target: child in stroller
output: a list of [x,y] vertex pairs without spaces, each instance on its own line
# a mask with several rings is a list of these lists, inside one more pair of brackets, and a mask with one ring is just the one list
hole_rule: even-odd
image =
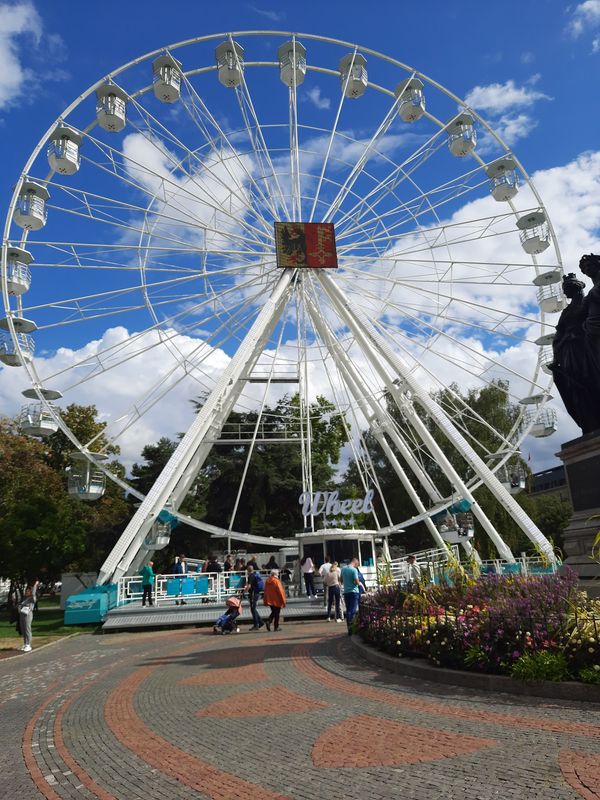
[[236,620],[240,616],[242,603],[239,597],[232,596],[226,599],[227,611],[217,619],[212,630],[215,634],[238,633],[239,631]]

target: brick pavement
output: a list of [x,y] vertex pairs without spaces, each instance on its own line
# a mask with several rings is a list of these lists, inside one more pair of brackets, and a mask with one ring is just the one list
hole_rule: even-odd
[[425,800],[469,800],[545,798],[555,800],[600,800],[600,706],[571,702],[555,703],[506,695],[485,695],[393,675],[362,661],[343,632],[324,623],[284,624],[282,632],[215,637],[207,630],[77,637],[49,648],[0,663],[0,713],[2,717],[0,757],[0,796],[9,800],[84,798],[104,800],[179,800],[185,798],[221,800],[308,800],[344,796],[345,800],[380,800],[397,797]]

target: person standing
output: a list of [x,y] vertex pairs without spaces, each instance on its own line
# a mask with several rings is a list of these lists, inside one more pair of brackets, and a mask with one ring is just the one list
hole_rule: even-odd
[[258,572],[259,570],[260,569],[255,555],[251,555],[250,559],[246,562],[246,567],[251,566],[252,566],[254,571]]
[[[180,585],[179,598],[183,593],[183,580],[184,576],[188,574],[188,565],[185,556],[181,554],[173,566],[173,574],[181,576]],[[182,599],[176,599],[175,604],[178,605],[184,605],[187,603]]]
[[231,554],[227,554],[224,562],[223,571],[226,572],[231,572],[233,569],[233,563]]
[[251,630],[259,630],[265,624],[261,618],[257,608],[258,601],[260,597],[260,593],[264,588],[264,582],[259,572],[255,570],[252,566],[247,566],[247,580],[245,589],[248,593],[250,607],[253,623]]
[[329,570],[324,576],[323,581],[328,595],[327,610],[327,622],[332,620],[331,612],[335,602],[335,618],[337,623],[342,622],[340,603],[341,599],[341,572],[338,566],[338,563],[334,561],[330,566]]
[[19,626],[23,637],[24,643],[20,649],[24,652],[30,652],[32,649],[31,643],[32,639],[32,621],[35,603],[35,598],[31,586],[26,586],[24,597],[18,605],[19,619]]
[[408,590],[414,592],[418,590],[421,578],[421,566],[418,564],[414,555],[409,555],[407,558],[407,576]]
[[148,601],[149,606],[153,606],[152,592],[153,590],[155,578],[153,570],[153,561],[149,561],[146,565],[143,566],[139,574],[141,575],[142,581],[143,596],[142,597],[142,607],[146,606],[146,598]]
[[345,606],[346,604],[346,620],[348,628],[348,635],[352,636],[352,623],[358,609],[359,601],[359,589],[358,558],[353,558],[348,565],[344,566],[341,572],[341,576],[343,587]]
[[269,617],[265,622],[267,630],[271,631],[271,623],[273,623],[275,633],[279,629],[281,609],[286,606],[285,590],[279,578],[279,571],[276,569],[272,569],[270,575],[265,584],[264,593],[264,604],[270,607],[271,613]]
[[325,577],[329,572],[331,568],[331,559],[330,555],[326,555],[324,562],[319,569],[319,576],[321,577],[323,584],[323,603],[326,607],[328,603],[328,590],[327,586],[325,582]]
[[314,577],[314,565],[312,559],[308,556],[304,556],[300,562],[306,590],[306,594],[308,598],[315,598]]

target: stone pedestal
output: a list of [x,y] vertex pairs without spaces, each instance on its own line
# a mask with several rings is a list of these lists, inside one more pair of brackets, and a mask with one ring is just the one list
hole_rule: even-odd
[[566,557],[565,564],[575,570],[579,576],[583,588],[588,589],[590,594],[597,595],[600,590],[600,565],[591,559],[593,544],[600,527],[600,431],[595,431],[563,444],[557,456],[564,462],[568,487],[573,509],[573,514],[563,536]]

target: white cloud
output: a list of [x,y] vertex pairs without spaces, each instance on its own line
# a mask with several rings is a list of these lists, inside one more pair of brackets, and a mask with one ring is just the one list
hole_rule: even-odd
[[535,59],[535,54],[530,51],[525,51],[521,54],[520,59],[521,63],[525,64],[529,64],[533,62]]
[[[45,31],[40,17],[33,3],[29,2],[21,2],[14,4],[0,3],[0,110],[22,102],[32,103],[40,92],[47,89],[48,83],[63,81],[69,78],[69,72],[57,65],[66,60],[67,53],[64,41],[60,35]],[[23,63],[26,57],[30,66],[25,67]]]
[[[517,85],[514,80],[510,79],[503,83],[494,83],[486,85],[477,85],[466,94],[465,102],[475,110],[488,116],[492,125],[507,145],[512,146],[519,140],[526,137],[537,126],[537,122],[529,111],[537,101],[553,99],[546,94],[533,88],[538,82],[541,76],[537,72],[522,86]],[[489,143],[485,134],[480,143],[479,151],[485,154],[489,148]]]
[[284,13],[268,9],[262,9],[251,4],[247,4],[247,8],[252,11],[259,15],[264,17],[274,22],[278,22],[284,19],[285,15]]
[[577,38],[583,34],[586,29],[595,27],[600,24],[600,0],[585,0],[585,2],[578,4],[573,11],[569,22],[567,26],[567,30],[573,38]]
[[35,44],[39,43],[42,32],[42,25],[40,17],[31,3],[21,3],[16,5],[0,4],[0,108],[5,108],[11,103],[16,101],[22,94],[28,81],[32,79],[32,72],[22,65],[20,49],[21,37],[29,35],[29,40]]
[[303,95],[303,99],[307,100],[320,110],[328,110],[331,106],[331,102],[330,98],[322,96],[320,86],[314,86]]
[[[514,80],[510,79],[503,83],[494,83],[486,85],[478,85],[469,91],[465,98],[465,103],[478,111],[487,112],[494,116],[502,114],[517,108],[522,108],[531,106],[538,101],[544,99],[551,99],[549,96],[528,86],[518,86]],[[536,82],[540,77],[536,76]]]
[[596,37],[592,42],[592,53],[595,54],[599,52],[600,52],[600,37]]

